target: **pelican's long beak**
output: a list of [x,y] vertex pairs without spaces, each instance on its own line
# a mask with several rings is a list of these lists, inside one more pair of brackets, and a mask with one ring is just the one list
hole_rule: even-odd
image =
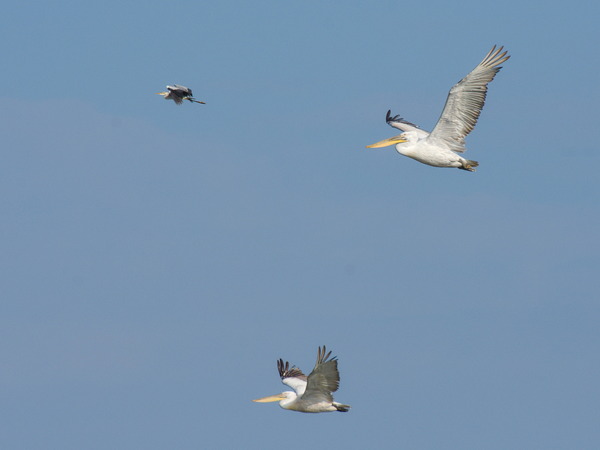
[[377,148],[389,146],[404,142],[407,140],[403,138],[398,135],[378,142],[374,144],[366,146],[366,148]]
[[156,95],[166,95],[169,93],[165,92],[158,92],[160,93],[156,93]]
[[252,401],[254,402],[258,402],[262,403],[280,401],[286,398],[283,394],[277,394],[270,396],[254,400]]

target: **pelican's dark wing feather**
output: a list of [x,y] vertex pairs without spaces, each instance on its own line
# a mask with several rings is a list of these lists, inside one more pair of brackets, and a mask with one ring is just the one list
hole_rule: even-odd
[[426,131],[421,129],[416,125],[412,123],[405,120],[398,115],[392,116],[391,114],[391,110],[388,110],[386,117],[386,123],[391,126],[404,132],[408,132],[412,131],[416,132],[419,138],[425,138],[430,134]]
[[296,391],[298,396],[302,396],[305,391],[307,383],[307,376],[298,368],[294,366],[290,366],[289,362],[285,362],[280,358],[277,363],[279,374],[283,383],[289,386]]

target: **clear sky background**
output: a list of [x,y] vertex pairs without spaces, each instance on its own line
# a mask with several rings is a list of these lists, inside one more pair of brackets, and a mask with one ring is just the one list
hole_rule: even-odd
[[[0,17],[2,59],[0,115],[2,142],[0,166],[0,359],[0,447],[8,449],[302,449],[306,448],[387,449],[596,449],[600,447],[599,231],[598,120],[600,58],[597,2],[367,1],[324,2],[230,1],[173,2],[9,2]],[[494,43],[506,46],[512,56],[493,82],[479,124],[467,140],[467,157],[481,162],[477,172],[431,168],[399,155],[391,148],[366,150],[367,145],[397,133],[384,122],[387,109],[429,130],[435,125],[450,87],[479,63]],[[342,382],[335,399],[353,406],[349,413],[306,415],[250,400],[283,391],[274,362],[281,357],[309,372],[323,343],[338,356]],[[189,86],[204,104],[175,105],[154,94],[173,82]]]

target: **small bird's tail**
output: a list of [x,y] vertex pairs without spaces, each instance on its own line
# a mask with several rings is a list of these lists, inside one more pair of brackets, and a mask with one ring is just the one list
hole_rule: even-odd
[[351,407],[350,405],[347,405],[336,402],[333,402],[333,406],[336,407],[337,411],[344,412],[348,412]]
[[476,170],[473,168],[479,166],[479,163],[477,161],[464,159],[464,160],[460,161],[462,162],[462,166],[457,168],[464,170],[470,171],[473,172]]

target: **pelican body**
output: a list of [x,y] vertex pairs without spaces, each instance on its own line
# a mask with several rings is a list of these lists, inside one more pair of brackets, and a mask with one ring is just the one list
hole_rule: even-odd
[[205,102],[199,101],[193,98],[193,94],[191,89],[184,86],[174,84],[173,86],[168,85],[166,86],[167,90],[166,92],[160,92],[156,94],[163,96],[165,100],[172,100],[179,105],[183,103],[183,100],[187,100],[191,102],[197,102],[195,103],[205,104]]
[[286,391],[280,394],[253,400],[262,403],[279,401],[280,408],[307,413],[330,412],[334,411],[347,412],[351,406],[335,402],[331,393],[338,390],[340,380],[336,357],[330,358],[331,352],[326,353],[326,346],[318,349],[317,361],[313,370],[308,377],[298,368],[280,359],[277,362],[279,374],[283,383],[291,387],[295,391]]
[[427,165],[438,167],[452,167],[469,171],[475,171],[474,167],[479,166],[478,162],[464,158],[458,154],[466,151],[464,139],[474,128],[484,105],[487,91],[487,87],[501,68],[501,64],[510,58],[506,51],[502,52],[503,46],[498,49],[494,46],[481,62],[465,77],[451,88],[441,115],[436,125],[431,133],[421,129],[416,125],[404,120],[399,115],[393,116],[389,110],[386,116],[386,121],[389,125],[402,131],[401,134],[366,147],[375,148],[394,145],[398,153],[407,156]]

